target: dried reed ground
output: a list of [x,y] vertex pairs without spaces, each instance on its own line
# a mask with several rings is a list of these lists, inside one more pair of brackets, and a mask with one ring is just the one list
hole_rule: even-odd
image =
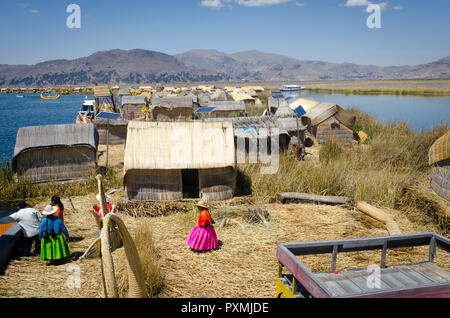
[[[336,207],[294,204],[290,205],[262,204],[271,214],[269,225],[247,225],[239,216],[234,219],[242,225],[228,226],[222,229],[216,228],[219,238],[223,243],[222,248],[213,252],[202,254],[192,253],[186,243],[190,231],[197,221],[198,212],[194,209],[187,213],[151,218],[133,218],[122,214],[122,216],[133,235],[140,222],[148,223],[151,227],[165,285],[160,297],[197,297],[202,294],[211,297],[274,297],[277,267],[276,252],[277,244],[287,242],[366,237],[388,235],[384,226],[359,212]],[[0,297],[102,297],[100,261],[95,259],[77,263],[81,268],[82,285],[80,289],[70,290],[65,286],[68,276],[67,265],[47,267],[36,257],[12,262],[4,276],[0,276]],[[96,237],[95,221],[87,212],[96,196],[91,196],[71,198],[82,215],[77,214],[67,203],[66,220],[72,239],[70,245],[72,253],[82,253]],[[339,255],[337,267],[341,270],[352,267],[379,264],[380,258],[379,251],[346,255]],[[427,261],[427,248],[417,248],[414,252],[410,249],[388,253],[388,266],[398,263]],[[431,230],[426,226],[414,224],[401,215],[394,215],[403,233],[415,233]],[[330,255],[302,259],[314,271],[329,271],[330,263]],[[117,273],[122,273],[125,266],[124,250],[120,249],[114,253]],[[436,263],[450,271],[450,257],[440,253]],[[112,200],[118,200],[123,193],[117,193]],[[41,209],[46,205],[46,201],[36,207]]]
[[[133,236],[141,222],[148,223],[153,231],[152,235],[164,281],[164,287],[159,297],[197,297],[202,294],[211,297],[274,297],[277,267],[276,252],[277,243],[348,238],[358,238],[388,235],[383,225],[359,212],[336,207],[294,204],[290,205],[268,204],[254,205],[249,199],[247,207],[260,206],[268,210],[271,215],[268,225],[247,225],[238,215],[234,218],[240,225],[229,226],[222,229],[216,228],[219,238],[224,243],[220,250],[204,254],[192,253],[186,243],[190,231],[197,223],[198,213],[189,203],[189,212],[151,218],[134,218],[125,215],[121,215]],[[71,290],[66,287],[66,282],[69,275],[66,265],[47,267],[36,256],[26,259],[13,261],[4,276],[0,276],[0,297],[78,297],[89,298],[102,296],[100,261],[95,259],[77,263],[81,269],[82,288]],[[71,252],[80,254],[96,239],[97,231],[94,219],[88,212],[95,200],[95,194],[71,198],[81,215],[74,211],[64,197],[66,209],[65,220],[73,241],[70,244]],[[364,267],[371,264],[380,264],[380,252],[340,254],[337,262],[340,270],[352,267]],[[416,248],[388,252],[388,265],[411,262],[427,261],[428,248]],[[402,212],[391,212],[404,233],[414,233],[440,230],[434,223],[411,222]],[[314,271],[328,271],[331,263],[330,255],[301,258]],[[119,285],[122,295],[124,282],[123,277],[125,265],[124,250],[120,249],[114,253]],[[438,253],[437,264],[450,271],[450,256]],[[113,195],[113,203],[119,202],[123,196],[123,190]],[[111,165],[120,165],[119,156],[111,155]],[[35,207],[41,211],[48,202],[42,202]],[[213,208],[212,217],[218,217]]]

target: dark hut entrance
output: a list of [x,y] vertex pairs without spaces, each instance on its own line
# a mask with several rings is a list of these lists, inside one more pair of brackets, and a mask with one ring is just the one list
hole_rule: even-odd
[[186,199],[196,199],[200,197],[199,173],[198,169],[183,169],[182,172],[182,180],[183,198]]

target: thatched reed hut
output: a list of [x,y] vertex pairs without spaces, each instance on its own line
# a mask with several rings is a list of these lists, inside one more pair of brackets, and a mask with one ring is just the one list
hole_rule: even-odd
[[116,94],[116,96],[121,97],[130,95],[130,89],[128,88],[123,87],[119,88]]
[[214,108],[209,116],[215,118],[234,117],[240,117],[246,115],[246,109],[244,101],[210,101],[208,106]]
[[433,166],[432,175],[432,188],[434,192],[444,199],[450,202],[450,130],[447,133],[436,141],[430,149],[429,154],[429,164]]
[[175,122],[171,123],[159,122],[144,122],[134,121],[129,124],[128,131],[124,167],[125,176],[124,183],[126,194],[129,200],[144,201],[172,201],[191,198],[201,198],[207,201],[216,201],[232,199],[236,182],[236,161],[232,126],[231,122],[217,123],[195,122]]
[[149,95],[140,94],[142,95],[130,96],[132,95],[124,96],[122,98],[122,105],[121,103],[122,110],[127,116],[127,118],[132,119],[136,118],[143,117],[145,116],[143,112],[142,111],[143,109],[148,107],[148,103],[147,96]]
[[249,109],[253,107],[255,107],[256,103],[255,99],[253,98],[249,95],[242,92],[239,92],[235,93],[229,94],[229,99],[235,101],[242,101],[244,102],[247,109]]
[[96,168],[97,162],[98,132],[93,124],[78,125],[74,124],[72,125],[59,125],[49,126],[27,127],[19,129],[17,136],[13,160],[13,171],[16,172],[19,178],[28,179],[35,183],[40,183],[70,181],[83,179],[89,174],[90,170]]
[[290,100],[288,103],[290,108],[294,110],[301,106],[307,113],[309,112],[315,107],[320,104],[319,102],[312,100],[300,98],[298,98],[296,99]]
[[183,121],[188,120],[192,120],[193,112],[193,100],[192,96],[182,96],[164,97],[160,98],[155,96],[152,100],[152,109],[151,111],[153,119],[157,121],[174,121],[179,120]]
[[[98,132],[99,138],[99,145],[105,145],[109,142],[109,145],[118,145],[126,143],[127,129],[128,125],[128,121],[124,120],[111,120],[101,119],[97,119],[93,122]],[[109,137],[108,134],[108,128],[109,130]]]
[[[292,137],[298,137],[297,126],[297,122],[296,118],[281,118],[265,116],[254,116],[252,117],[220,118],[210,118],[206,119],[206,122],[231,122],[233,125],[233,129],[236,151],[239,151],[240,143],[245,141],[245,150],[248,155],[249,153],[249,158],[256,158],[263,142],[266,148],[267,144],[267,152],[269,155],[274,147],[278,147],[280,152],[282,152],[288,149]],[[306,127],[301,124],[298,126],[300,136],[304,139]],[[272,144],[274,140],[277,144]]]
[[330,103],[321,103],[314,107],[304,116],[301,118],[304,124],[310,127],[311,134],[317,139],[318,143],[323,143],[332,138],[338,139],[347,142],[351,142],[355,141],[353,129],[357,118],[336,104]]

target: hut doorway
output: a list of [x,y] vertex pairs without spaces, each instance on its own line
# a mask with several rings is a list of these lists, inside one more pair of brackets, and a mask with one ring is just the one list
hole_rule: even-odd
[[199,173],[198,169],[183,169],[182,172],[182,180],[183,198],[186,199],[196,199],[200,198],[200,192]]

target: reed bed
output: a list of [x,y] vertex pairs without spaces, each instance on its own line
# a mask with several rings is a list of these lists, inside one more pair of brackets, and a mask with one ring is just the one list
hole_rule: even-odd
[[343,196],[352,198],[356,201],[361,200],[388,208],[393,208],[397,198],[405,187],[413,185],[428,187],[431,169],[428,165],[428,151],[432,144],[449,129],[446,125],[440,125],[429,131],[423,132],[413,132],[406,122],[402,123],[382,124],[373,118],[354,109],[350,109],[358,118],[355,130],[361,129],[366,130],[367,125],[371,139],[366,145],[358,145],[346,144],[336,140],[331,140],[319,148],[307,149],[308,152],[319,152],[319,158],[310,156],[303,162],[299,162],[289,153],[281,153],[278,173],[270,175],[264,175],[260,173],[261,165],[239,165],[239,180],[247,181],[246,187],[254,197],[270,198],[281,192],[301,192],[324,195]]
[[78,196],[96,192],[98,188],[95,176],[101,173],[104,177],[103,181],[106,188],[113,188],[117,189],[122,187],[123,182],[118,168],[106,169],[102,167],[91,171],[84,181],[76,181],[64,184],[60,183],[34,184],[31,180],[25,179],[20,179],[15,181],[11,170],[8,165],[4,165],[0,171],[0,201],[7,202],[23,199],[33,199],[57,195],[61,197],[69,196]]
[[[238,298],[243,297],[274,297],[277,267],[276,252],[277,244],[286,242],[309,241],[388,235],[383,225],[359,212],[336,207],[294,204],[289,205],[267,204],[260,206],[270,212],[270,221],[253,225],[244,221],[242,211],[232,215],[228,214],[235,222],[222,228],[215,226],[218,236],[223,245],[219,250],[208,253],[198,254],[191,251],[186,243],[190,231],[196,224],[198,216],[197,211],[167,217],[146,219],[151,224],[155,245],[159,247],[161,258],[161,269],[165,277],[165,286],[160,297],[198,297],[202,295],[210,297]],[[365,253],[354,253],[338,256],[338,270],[362,267],[380,263],[381,252],[369,252]],[[424,260],[428,255],[427,247],[411,252],[411,248],[389,252],[387,265]],[[301,260],[315,272],[330,271],[331,255],[308,257]],[[399,215],[399,225],[404,233],[413,233],[424,229],[407,220],[404,216]],[[450,257],[438,257],[438,264],[448,269],[450,265]],[[212,218],[219,218],[224,212],[219,208],[212,208]]]
[[335,94],[358,95],[384,95],[407,96],[437,97],[446,97],[450,96],[450,89],[446,88],[413,87],[389,87],[391,88],[383,87],[353,87],[349,88],[339,87],[328,88],[322,87],[308,87],[307,90],[311,92],[318,93]]

